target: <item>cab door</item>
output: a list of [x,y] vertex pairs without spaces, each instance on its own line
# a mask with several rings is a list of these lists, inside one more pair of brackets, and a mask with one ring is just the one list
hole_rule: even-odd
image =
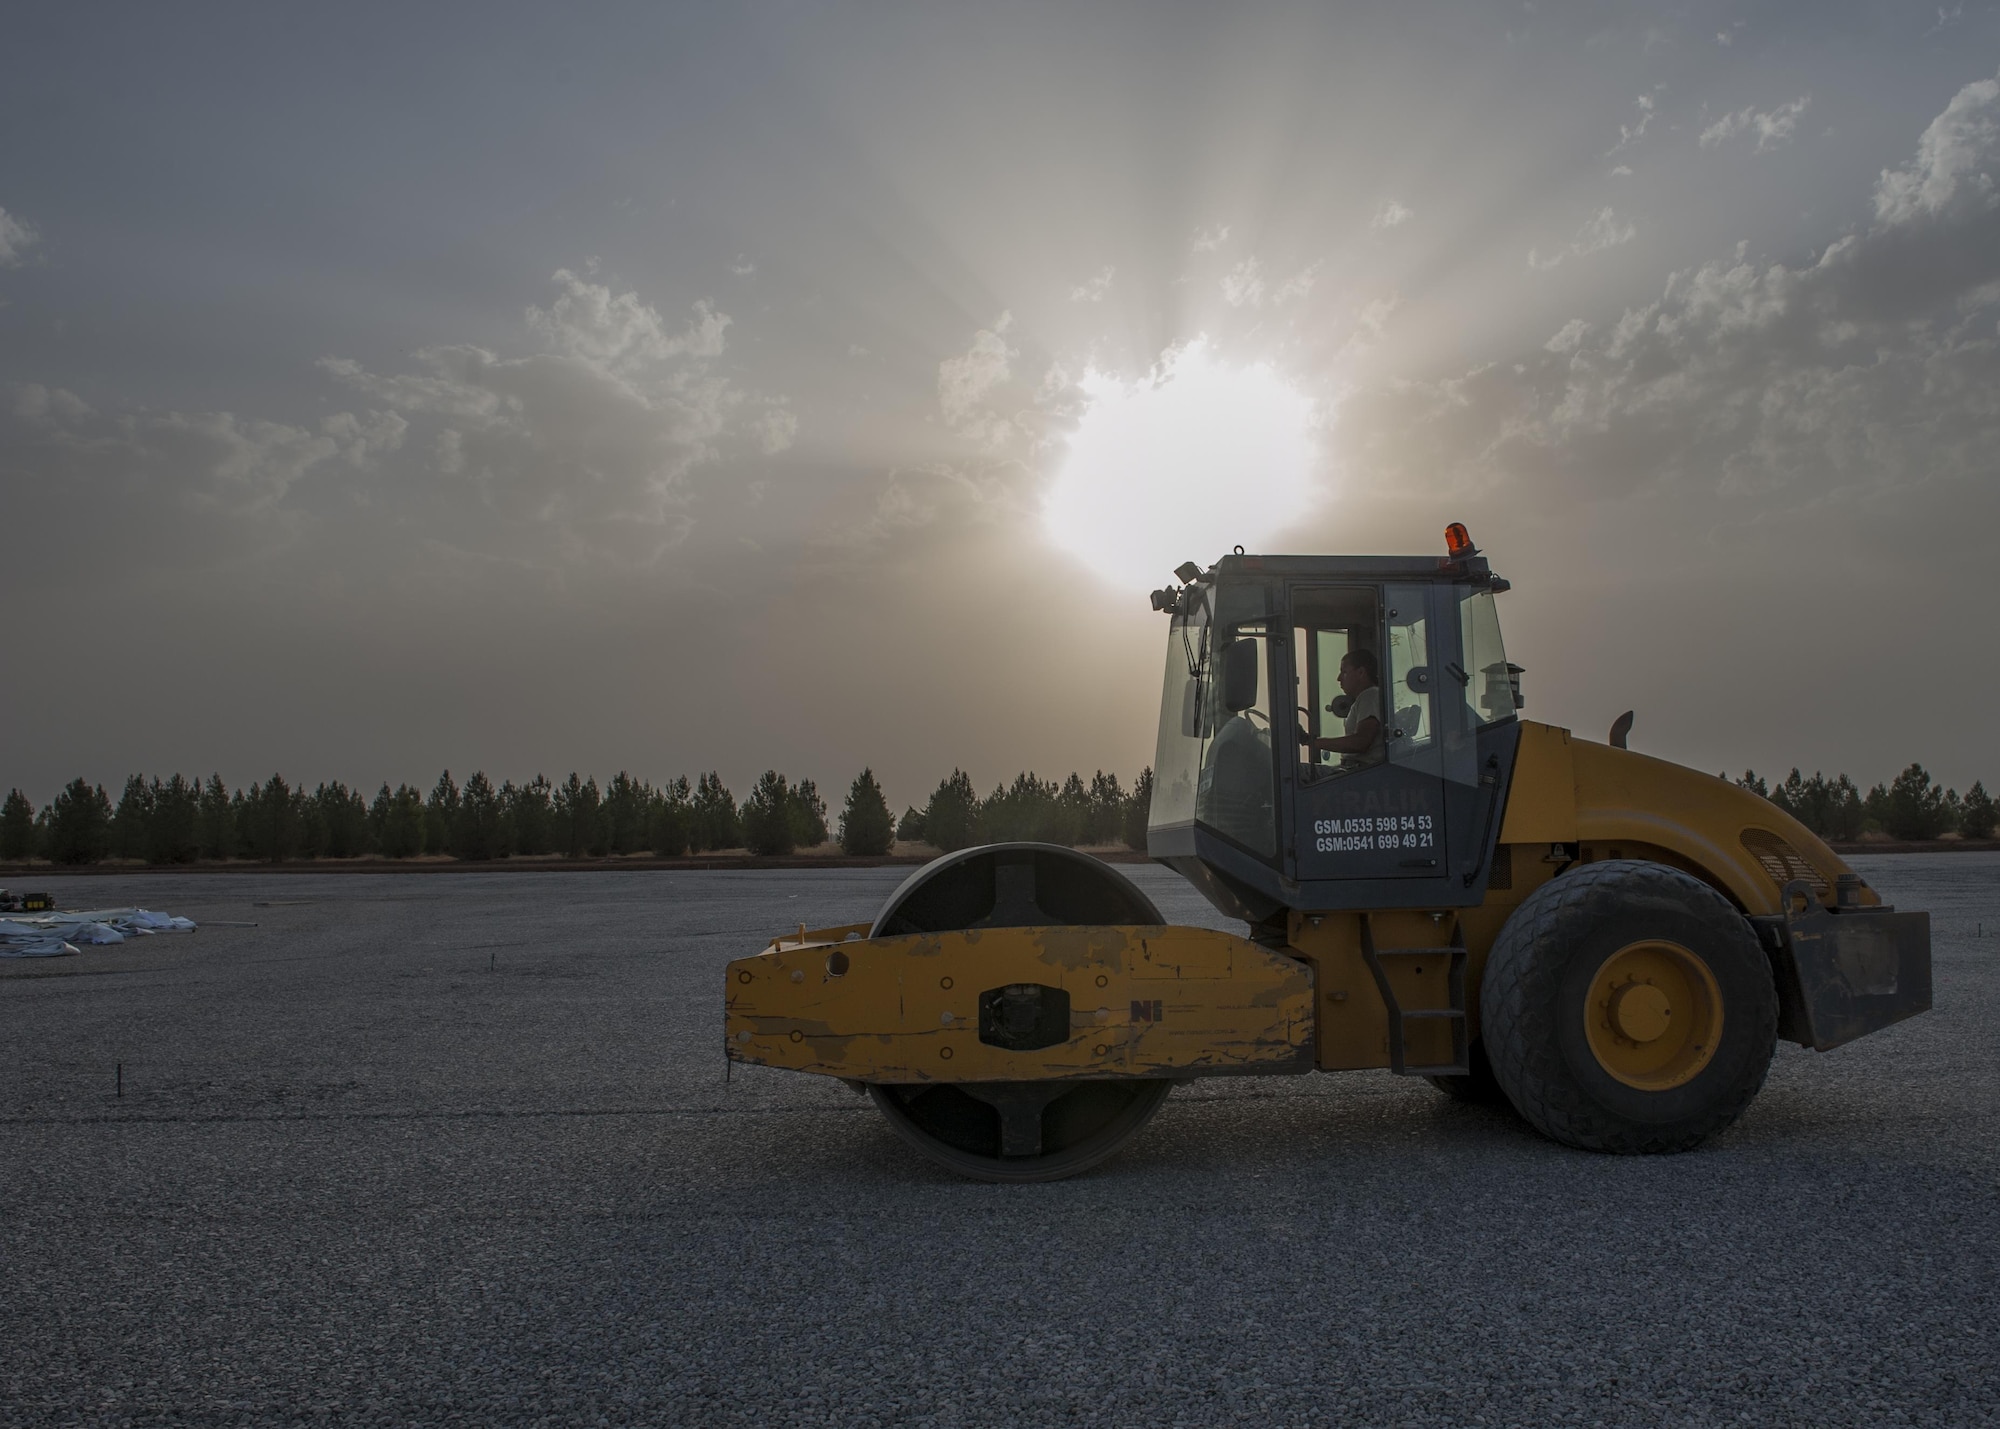
[[[1442,666],[1456,656],[1456,607],[1437,599],[1429,583],[1301,585],[1290,592],[1294,687],[1293,852],[1298,881],[1437,879],[1448,873],[1448,803],[1446,787],[1451,775],[1475,780],[1466,743],[1441,729],[1436,687]],[[1374,660],[1373,699],[1365,688],[1350,696],[1337,684],[1341,658],[1351,653]],[[1379,738],[1366,750],[1329,751],[1312,745],[1313,738],[1357,739],[1367,720],[1350,717],[1371,708],[1376,714]]]

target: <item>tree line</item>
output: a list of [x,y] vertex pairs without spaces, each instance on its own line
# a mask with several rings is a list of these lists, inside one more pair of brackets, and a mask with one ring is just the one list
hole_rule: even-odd
[[950,851],[977,842],[1031,839],[1075,845],[1120,843],[1143,849],[1151,786],[1150,768],[1128,794],[1116,776],[1100,772],[1087,784],[1074,772],[1060,785],[1026,772],[982,801],[961,769],[942,780],[926,804],[895,819],[870,768],[853,780],[834,830],[814,781],[766,771],[739,803],[715,771],[656,785],[621,772],[603,786],[573,773],[559,785],[539,775],[521,786],[476,772],[460,787],[447,769],[430,791],[383,783],[373,800],[337,781],[296,788],[279,775],[232,791],[221,778],[129,776],[115,806],[102,786],[78,777],[40,810],[16,787],[0,805],[0,860],[86,865],[112,859],[171,865],[237,859],[272,863],[314,859],[449,857],[469,861],[556,855],[572,859],[648,854],[663,857],[741,848],[756,856],[777,856],[837,840],[845,854],[886,855],[898,838]]
[[[446,770],[427,794],[407,784],[382,785],[373,800],[339,782],[293,787],[281,775],[231,791],[220,778],[130,776],[114,806],[103,788],[78,777],[39,810],[17,787],[0,804],[0,860],[82,865],[116,859],[156,864],[441,856],[470,861],[555,855],[575,859],[646,854],[664,857],[741,848],[756,856],[783,855],[835,839],[850,856],[886,855],[898,839],[947,852],[980,843],[1023,840],[1144,850],[1153,778],[1149,767],[1128,791],[1115,774],[1071,775],[1059,784],[1026,771],[982,798],[961,768],[942,780],[923,805],[893,817],[871,768],[856,775],[834,828],[814,782],[767,770],[739,803],[715,771],[656,785],[621,772],[604,785],[573,773],[559,785],[539,775],[521,786],[475,773],[461,787]],[[1962,796],[1913,763],[1891,781],[1862,791],[1848,775],[1804,777],[1797,768],[1775,784],[1749,771],[1733,782],[1770,800],[1824,839],[1853,842],[1874,834],[1900,840],[1993,837],[2000,813],[1979,781]]]
[[1972,840],[1992,837],[2000,813],[1979,780],[1963,795],[1940,786],[1920,764],[1912,763],[1886,785],[1877,783],[1864,794],[1844,772],[1830,780],[1818,771],[1806,779],[1795,766],[1783,780],[1772,783],[1748,770],[1734,783],[1770,800],[1824,839],[1855,842],[1873,833],[1904,841],[1934,840],[1953,833]]

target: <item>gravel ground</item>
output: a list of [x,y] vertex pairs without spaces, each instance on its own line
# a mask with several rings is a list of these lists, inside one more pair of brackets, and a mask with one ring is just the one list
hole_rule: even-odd
[[[51,880],[65,899],[136,903],[201,919],[203,931],[0,969],[0,1285],[0,1422],[39,1423],[1461,1424],[1982,1423],[2000,1420],[2000,855],[1857,859],[1889,898],[1934,912],[1937,1010],[1830,1055],[1781,1046],[1767,1088],[1738,1126],[1695,1154],[1626,1161],[1558,1149],[1502,1113],[1459,1107],[1422,1084],[1375,1073],[1199,1084],[1177,1094],[1136,1144],[1097,1173],[1053,1186],[985,1187],[934,1172],[837,1083],[747,1068],[726,1081],[719,1051],[721,966],[787,925],[866,919],[906,870],[311,877],[212,874]],[[1223,925],[1167,870],[1133,872],[1172,919]]]

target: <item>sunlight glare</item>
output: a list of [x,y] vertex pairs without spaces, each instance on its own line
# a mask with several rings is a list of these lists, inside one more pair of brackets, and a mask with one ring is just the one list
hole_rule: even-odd
[[1205,341],[1198,340],[1168,354],[1154,373],[1133,382],[1092,370],[1079,383],[1089,401],[1046,499],[1043,518],[1050,540],[1111,582],[1140,590],[1167,583],[1175,566],[1189,558],[1207,566],[1237,543],[1252,552],[1303,514],[1310,500],[1310,473],[1314,456],[1312,403],[1267,362],[1233,367],[1218,360]]

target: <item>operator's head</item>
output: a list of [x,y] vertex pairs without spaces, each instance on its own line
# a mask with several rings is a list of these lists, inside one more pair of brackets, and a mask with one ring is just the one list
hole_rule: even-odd
[[1376,655],[1371,651],[1364,649],[1352,649],[1342,656],[1337,675],[1337,682],[1345,693],[1352,696],[1377,684],[1379,668]]

